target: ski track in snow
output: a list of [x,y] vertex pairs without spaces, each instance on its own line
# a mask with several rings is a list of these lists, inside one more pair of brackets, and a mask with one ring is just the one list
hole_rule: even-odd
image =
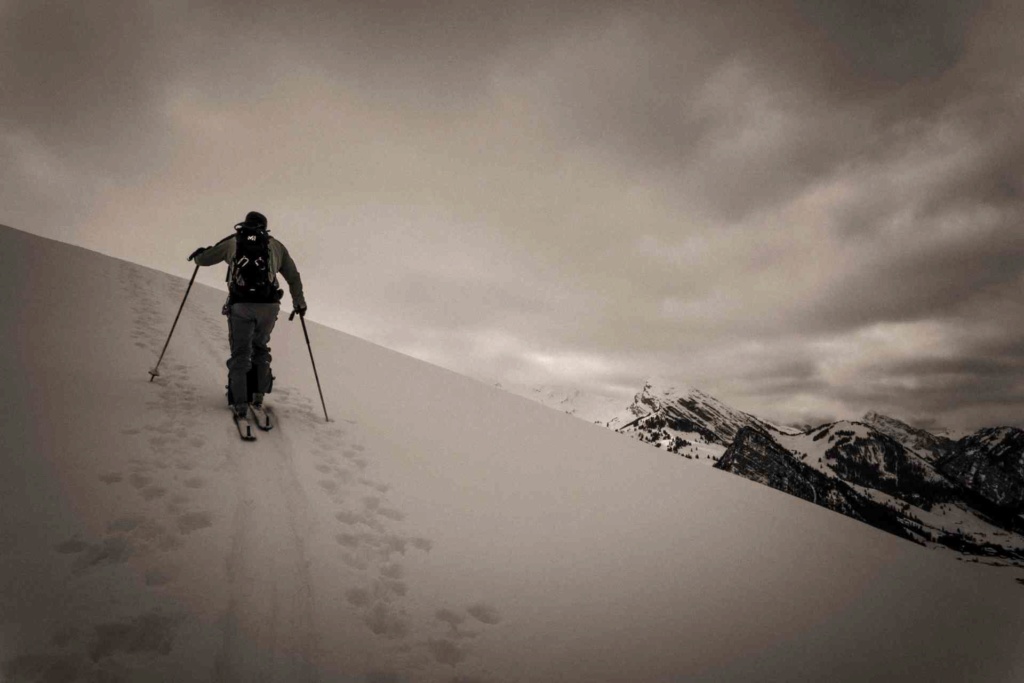
[[[149,672],[159,671],[158,659],[172,653],[185,618],[172,600],[160,600],[162,593],[185,581],[201,581],[219,568],[190,566],[180,554],[190,544],[210,544],[206,531],[228,542],[222,570],[228,588],[215,619],[221,638],[210,658],[209,680],[221,682],[280,681],[307,683],[321,680],[322,641],[317,632],[317,603],[305,539],[319,530],[331,533],[340,559],[352,578],[341,590],[344,608],[385,645],[382,656],[354,681],[397,681],[413,670],[434,681],[440,670],[447,680],[483,681],[467,675],[450,679],[453,671],[472,657],[466,642],[482,633],[463,626],[467,620],[486,629],[502,621],[498,609],[488,604],[468,605],[463,612],[441,607],[432,612],[433,634],[417,638],[404,602],[408,594],[407,571],[400,559],[409,552],[430,552],[432,540],[403,534],[398,527],[407,516],[387,499],[391,486],[369,476],[372,455],[347,431],[356,429],[317,419],[319,406],[283,383],[268,398],[276,424],[271,432],[258,431],[255,444],[232,439],[226,452],[215,453],[208,444],[211,411],[223,410],[222,429],[234,432],[226,405],[210,397],[211,374],[226,376],[227,332],[224,318],[194,305],[182,316],[146,404],[153,421],[123,428],[119,435],[138,449],[123,454],[123,467],[100,472],[97,483],[129,502],[99,538],[70,537],[53,549],[57,554],[72,557],[69,582],[86,584],[106,567],[128,563],[138,566],[155,605],[117,622],[91,623],[93,631],[71,622],[53,632],[52,649],[5,661],[3,681],[131,680],[141,664]],[[131,295],[134,323],[130,337],[137,347],[158,356],[170,327],[165,311],[180,302],[181,292],[147,281],[137,269],[124,263],[119,272],[120,285]],[[209,362],[197,367],[176,360],[175,346],[185,334]],[[304,454],[289,432],[313,432],[313,452]],[[317,483],[311,492],[302,485],[302,468]],[[327,496],[330,506],[311,504],[309,496]],[[314,519],[323,510],[332,510],[331,519]]]
[[232,544],[226,567],[230,589],[222,646],[217,658],[215,681],[277,680],[304,683],[316,680],[312,657],[316,651],[316,638],[312,614],[312,593],[303,538],[303,511],[299,509],[302,493],[294,472],[294,453],[278,450],[284,459],[254,457],[247,443],[238,442],[228,457],[239,491],[232,527]]

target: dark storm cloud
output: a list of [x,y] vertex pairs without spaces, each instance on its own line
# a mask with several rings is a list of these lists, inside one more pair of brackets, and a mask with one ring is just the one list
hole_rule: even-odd
[[823,41],[831,46],[828,52],[835,67],[845,65],[849,78],[881,86],[906,84],[920,79],[938,77],[957,63],[964,51],[966,35],[971,19],[986,4],[981,1],[959,0],[857,0],[842,2],[818,2],[811,0],[797,0],[796,7],[807,23],[819,32]]
[[894,377],[925,377],[953,378],[959,375],[967,375],[980,381],[993,381],[1006,376],[1009,371],[1020,370],[1021,363],[1007,359],[973,356],[968,356],[955,359],[915,359],[892,364],[887,367],[887,373]]
[[11,0],[0,4],[0,151],[6,160],[0,171],[1,201],[9,222],[23,228],[81,237],[80,226],[106,188],[131,184],[163,168],[173,147],[161,98],[162,90],[175,65],[173,24],[164,20],[174,13],[156,3],[115,0],[92,3]]
[[787,359],[755,368],[744,373],[741,377],[742,381],[749,384],[751,394],[758,394],[767,396],[790,395],[796,392],[824,389],[824,383],[819,374],[819,369],[816,360],[805,358]]
[[[260,71],[246,71],[246,60],[272,74],[274,50],[283,46],[342,76],[350,74],[378,97],[415,98],[420,107],[457,106],[461,97],[481,94],[495,61],[523,52],[545,58],[553,47],[576,48],[579,38],[603,25],[632,27],[615,57],[636,60],[620,66],[576,64],[557,85],[551,112],[568,136],[585,136],[590,144],[610,147],[644,167],[660,164],[686,168],[703,142],[730,134],[737,115],[721,109],[692,110],[696,91],[726,63],[738,61],[785,99],[839,95],[843,99],[874,99],[894,84],[939,75],[957,60],[975,3],[869,2],[811,3],[781,1],[760,3],[670,2],[609,3],[337,2],[315,1],[301,3],[217,2],[191,4],[186,11],[137,2],[70,3],[29,1],[8,3],[3,22],[4,119],[32,129],[46,144],[103,155],[136,148],[162,126],[156,104],[160,87],[184,73],[214,70],[219,94],[260,98]],[[718,207],[734,216],[742,207],[785,195],[786,188],[821,173],[853,150],[847,136],[836,134],[832,115],[814,117],[791,145],[773,151],[771,159],[751,159],[701,183],[707,193],[721,187]]]
[[220,97],[259,102],[283,75],[274,71],[292,52],[340,74],[353,73],[365,88],[382,93],[405,92],[421,97],[432,92],[442,103],[461,89],[478,87],[489,55],[513,38],[505,26],[506,13],[494,3],[446,3],[438,8],[422,2],[387,8],[386,3],[326,2],[287,3],[257,2],[162,3],[121,0],[81,3],[52,0],[14,0],[5,4],[0,15],[0,87],[4,103],[0,111],[0,125],[27,133],[46,148],[57,150],[67,162],[123,177],[162,163],[158,157],[167,152],[164,90],[175,81],[193,80]]
[[[499,350],[472,360],[478,368],[499,355],[509,368],[570,366],[628,386],[630,371],[673,373],[684,381],[715,378],[769,407],[804,395],[803,416],[876,400],[944,411],[1015,397],[980,362],[987,357],[1013,377],[1022,325],[999,304],[1020,296],[1023,138],[1017,123],[1024,62],[1020,42],[1021,10],[1011,1],[839,0],[572,2],[401,2],[314,0],[303,2],[65,2],[17,0],[0,4],[0,144],[17,153],[0,174],[5,210],[18,201],[26,216],[95,214],[89,230],[121,246],[127,226],[154,215],[167,222],[200,223],[258,197],[275,216],[329,226],[289,248],[311,251],[304,267],[348,307],[335,322],[365,315],[381,338],[458,368],[489,342]],[[984,326],[991,336],[957,348],[943,369],[907,361],[932,339],[876,341],[862,330],[915,321],[950,330]],[[177,250],[188,237],[147,237],[146,253]],[[843,352],[856,357],[836,375],[829,368]]]
[[939,250],[929,249],[927,227],[922,231],[920,247],[909,253],[883,255],[868,266],[838,278],[809,304],[800,317],[800,328],[809,331],[847,331],[878,322],[910,321],[947,316],[980,303],[991,297],[1016,293],[1024,270],[1024,238],[1016,224],[995,235],[983,235],[977,240],[961,244],[952,249]]
[[913,363],[902,366],[883,366],[865,376],[861,382],[835,388],[833,392],[850,406],[862,406],[863,410],[877,410],[920,420],[953,414],[965,407],[987,410],[994,415],[987,424],[991,426],[1020,421],[1014,413],[1024,405],[1024,394],[1019,385],[1020,366],[1008,366],[1002,363],[989,363],[984,359],[966,359],[937,365]]
[[[487,88],[493,63],[513,46],[564,31],[566,26],[603,13],[606,2],[520,2],[504,3],[457,0],[445,3],[312,0],[300,3],[282,3],[271,0],[206,2],[199,19],[189,19],[194,30],[213,29],[231,49],[272,49],[281,47],[341,78],[351,78],[360,88],[384,101],[392,100],[400,106],[415,98],[420,107],[458,107]],[[215,43],[203,48],[213,57],[227,58]]]
[[[1017,322],[1024,307],[1019,307],[1014,315],[1001,316],[997,319],[1006,323],[1006,332],[997,338],[978,341],[970,347],[971,352],[977,356],[998,364],[1005,369],[1015,368],[1019,370],[1024,367],[1024,329]],[[1022,297],[1015,297],[1019,302]],[[969,320],[964,322],[969,325]]]
[[[549,112],[560,135],[610,150],[640,170],[675,174],[677,187],[710,204],[719,217],[733,220],[790,198],[810,183],[854,159],[887,152],[904,123],[938,116],[964,84],[960,79],[943,79],[963,58],[966,38],[981,4],[968,2],[847,2],[825,3],[777,1],[754,3],[641,3],[620,5],[605,34],[562,73],[557,72],[558,45],[537,50],[534,65],[542,84],[547,80]],[[760,138],[730,154],[729,147],[745,136]]]
[[[1024,270],[1024,240],[1020,228],[1024,215],[1022,165],[1024,161],[1024,135],[1016,124],[1021,83],[1018,65],[997,61],[989,65],[992,71],[977,81],[989,85],[958,93],[930,120],[907,116],[887,150],[873,159],[864,175],[874,188],[855,202],[834,208],[832,231],[841,242],[873,251],[857,269],[843,268],[849,264],[836,262],[837,276],[799,317],[809,329],[849,329],[876,321],[914,320],[966,312],[992,298],[1019,296],[1019,282]],[[992,93],[991,81],[1002,83],[1002,88]],[[905,160],[921,156],[916,168]]]

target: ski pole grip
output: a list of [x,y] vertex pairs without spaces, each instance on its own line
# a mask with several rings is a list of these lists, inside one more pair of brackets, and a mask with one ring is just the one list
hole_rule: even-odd
[[292,321],[294,318],[296,314],[296,312],[294,309],[287,320]]

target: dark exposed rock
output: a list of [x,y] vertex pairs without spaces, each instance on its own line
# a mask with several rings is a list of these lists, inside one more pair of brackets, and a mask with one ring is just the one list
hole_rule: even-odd
[[896,512],[859,494],[843,481],[831,477],[801,462],[769,434],[755,428],[743,427],[715,467],[744,477],[817,504],[907,539],[916,540],[905,528]]
[[861,423],[836,423],[823,428],[814,438],[830,437],[830,445],[824,454],[831,468],[843,481],[879,491],[927,509],[936,504],[956,499],[956,489],[930,462],[910,451],[900,442],[870,425]]
[[1008,512],[1020,512],[1024,506],[1024,430],[1008,427],[983,429],[958,441],[952,455],[939,462],[938,467],[945,475],[965,489],[993,505]]

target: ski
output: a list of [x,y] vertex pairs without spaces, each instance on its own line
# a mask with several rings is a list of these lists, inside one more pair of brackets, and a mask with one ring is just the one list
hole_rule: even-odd
[[270,411],[264,405],[250,404],[250,408],[255,419],[256,426],[262,430],[267,431],[273,428]]
[[247,416],[239,416],[232,411],[233,418],[237,428],[240,438],[246,441],[255,441],[256,437],[253,432],[251,423]]

